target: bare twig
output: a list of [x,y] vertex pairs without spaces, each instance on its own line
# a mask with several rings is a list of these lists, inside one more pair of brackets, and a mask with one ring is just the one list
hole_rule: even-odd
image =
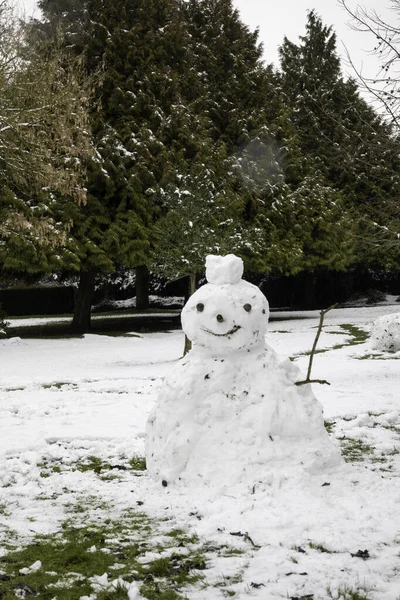
[[306,378],[305,380],[296,382],[296,385],[302,385],[310,383],[317,383],[330,385],[329,381],[323,380],[313,380],[309,377],[311,377],[311,373],[314,355],[315,355],[318,342],[322,329],[325,315],[332,309],[336,308],[337,304],[334,304],[328,308],[320,311],[320,319],[316,335],[314,341],[312,349],[310,355],[309,364]]

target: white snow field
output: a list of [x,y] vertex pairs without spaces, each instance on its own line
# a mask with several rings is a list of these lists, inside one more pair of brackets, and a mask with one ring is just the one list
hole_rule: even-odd
[[[147,517],[146,539],[127,527],[125,545],[142,543],[144,549],[138,560],[146,569],[163,556],[187,556],[200,547],[206,562],[192,583],[171,586],[171,594],[158,597],[197,600],[239,599],[290,600],[396,600],[400,597],[400,354],[373,350],[366,335],[379,316],[399,312],[399,304],[381,306],[329,311],[313,363],[312,378],[330,381],[330,385],[312,384],[314,394],[322,404],[328,432],[342,448],[344,460],[341,466],[312,473],[297,471],[283,461],[281,472],[269,471],[266,463],[264,480],[244,487],[233,480],[230,489],[207,487],[162,486],[132,462],[132,457],[143,457],[146,422],[164,378],[181,357],[184,341],[182,331],[123,335],[87,335],[78,339],[0,339],[0,584],[7,569],[5,559],[14,548],[25,548],[41,535],[57,536],[67,521],[79,528],[95,523],[104,529],[104,539],[88,551],[113,553],[115,544],[107,534],[108,525],[138,511]],[[265,340],[279,355],[293,358],[304,377],[319,318],[318,311],[300,313],[273,312]],[[94,600],[102,591],[125,590],[125,597],[131,600],[146,597],[139,577],[123,580],[124,554],[119,553],[109,571],[92,573],[90,594],[80,598]],[[34,557],[19,573],[30,573],[47,567]],[[184,531],[191,542],[181,542],[169,534],[171,530]],[[55,583],[52,598],[57,599],[60,587],[69,582]],[[15,597],[28,597],[27,589],[15,589]]]

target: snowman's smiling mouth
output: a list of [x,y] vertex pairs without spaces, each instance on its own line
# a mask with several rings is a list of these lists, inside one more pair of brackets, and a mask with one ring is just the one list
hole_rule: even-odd
[[235,325],[232,329],[225,333],[221,334],[219,334],[205,328],[202,328],[205,332],[218,337],[225,337],[231,335],[232,335],[238,331],[240,328],[241,330],[241,326],[237,325]]

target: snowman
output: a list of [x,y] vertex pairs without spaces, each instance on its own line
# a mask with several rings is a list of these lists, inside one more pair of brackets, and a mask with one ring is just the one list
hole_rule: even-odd
[[252,486],[267,481],[271,472],[289,475],[290,469],[321,470],[341,463],[340,452],[325,430],[321,405],[313,395],[310,385],[297,386],[296,382],[302,378],[299,369],[288,359],[282,360],[265,342],[269,310],[268,301],[258,288],[242,279],[243,261],[234,255],[212,256],[206,257],[206,276],[208,283],[199,288],[189,299],[182,312],[182,328],[192,343],[192,349],[165,378],[155,407],[149,417],[146,434],[146,462],[150,475],[165,486],[172,484],[188,486],[202,485],[229,488],[232,484]]

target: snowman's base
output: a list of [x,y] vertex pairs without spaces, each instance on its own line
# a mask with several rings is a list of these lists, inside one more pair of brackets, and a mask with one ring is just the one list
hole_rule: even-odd
[[149,419],[146,446],[147,467],[152,477],[168,485],[174,482],[179,486],[211,486],[221,488],[237,485],[250,487],[260,482],[267,482],[273,473],[304,471],[317,473],[341,463],[340,450],[325,431],[321,405],[314,396],[310,385],[296,386],[295,382],[301,378],[299,371],[289,360],[281,361],[271,349],[258,348],[257,351],[236,353],[224,358],[211,358],[192,351],[165,380],[159,403]]
[[[309,445],[299,448],[298,443],[279,440],[275,442],[275,454],[280,454],[280,459],[268,458],[261,459],[257,462],[250,462],[245,466],[239,461],[226,461],[224,457],[220,458],[215,457],[211,463],[206,456],[201,466],[197,456],[188,462],[184,470],[177,477],[171,470],[169,479],[159,479],[160,475],[153,472],[153,479],[158,480],[163,487],[211,487],[228,492],[233,487],[250,490],[264,488],[270,486],[272,482],[275,484],[299,477],[310,475],[319,475],[333,469],[342,464],[341,456],[335,447],[328,443],[324,449],[319,442],[317,449],[311,441]],[[288,446],[291,446],[292,452],[288,452]],[[298,457],[300,453],[302,460]]]

